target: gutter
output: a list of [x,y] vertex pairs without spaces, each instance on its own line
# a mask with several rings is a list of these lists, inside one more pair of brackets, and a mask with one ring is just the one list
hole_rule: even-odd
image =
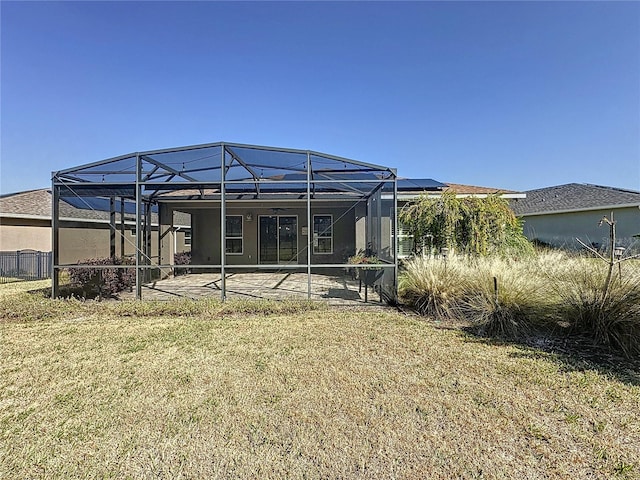
[[555,214],[573,213],[594,211],[609,210],[613,210],[625,208],[640,208],[640,204],[621,204],[617,205],[612,205],[593,207],[584,208],[566,209],[545,211],[526,213],[516,213],[517,217],[539,216]]

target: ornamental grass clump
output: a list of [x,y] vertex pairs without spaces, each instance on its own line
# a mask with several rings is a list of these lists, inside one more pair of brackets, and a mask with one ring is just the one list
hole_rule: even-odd
[[483,258],[468,262],[468,270],[464,287],[464,293],[457,303],[459,315],[467,320],[480,334],[511,339],[528,337],[535,331],[551,327],[552,304],[545,288],[545,284],[536,273],[531,261],[511,261],[501,258]]
[[399,280],[399,295],[402,300],[421,314],[439,319],[452,318],[455,314],[457,305],[462,295],[465,269],[462,263],[455,259],[448,261],[430,258],[416,257],[407,262]]
[[567,324],[572,333],[585,334],[592,338],[594,343],[606,346],[630,358],[640,356],[640,268],[636,265],[625,265],[624,275],[618,275],[606,286],[606,272],[592,262],[582,262],[581,269],[575,269],[572,276],[558,279],[555,284],[555,289],[560,300],[558,307],[558,314]]

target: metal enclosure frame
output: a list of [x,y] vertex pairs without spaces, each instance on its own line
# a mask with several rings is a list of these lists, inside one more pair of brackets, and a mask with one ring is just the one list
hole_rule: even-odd
[[[347,263],[312,263],[313,238],[312,205],[316,202],[352,202],[353,206],[378,201],[377,208],[379,213],[383,197],[392,205],[388,211],[391,231],[397,232],[398,187],[396,169],[312,151],[221,142],[215,143],[133,153],[86,164],[52,173],[52,297],[58,297],[60,292],[60,271],[66,268],[101,268],[94,265],[60,263],[60,201],[68,197],[92,210],[94,199],[107,199],[110,211],[110,252],[113,257],[118,236],[123,253],[125,202],[135,203],[135,264],[115,268],[135,268],[136,298],[142,298],[142,285],[149,280],[153,269],[173,269],[173,263],[162,264],[160,253],[156,264],[152,260],[150,233],[153,214],[157,215],[159,223],[161,205],[187,198],[191,201],[206,200],[218,204],[220,212],[220,264],[191,265],[192,268],[214,268],[220,271],[220,294],[223,301],[226,297],[226,273],[227,269],[272,269],[274,265],[230,265],[227,261],[225,248],[226,210],[230,202],[296,201],[306,205],[307,238],[305,263],[275,265],[279,269],[305,269],[307,276],[307,298],[311,298],[311,284],[312,270],[355,266]],[[398,273],[397,236],[393,232],[387,258],[367,267],[382,269],[389,280],[386,295],[391,301],[396,299]],[[380,227],[381,217],[366,209],[366,224]],[[116,213],[120,218],[120,226],[116,221]]]

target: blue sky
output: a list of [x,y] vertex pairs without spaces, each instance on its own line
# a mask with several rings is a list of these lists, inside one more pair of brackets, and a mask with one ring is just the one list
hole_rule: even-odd
[[395,3],[41,2],[2,2],[1,7],[1,143],[0,188],[3,193],[50,185],[50,171],[137,151],[220,141],[309,149],[399,168],[399,175],[521,190],[572,182],[587,182],[640,190],[640,2],[429,2]]

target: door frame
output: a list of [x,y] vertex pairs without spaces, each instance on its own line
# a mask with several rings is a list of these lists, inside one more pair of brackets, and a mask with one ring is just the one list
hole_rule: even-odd
[[[281,264],[280,259],[280,217],[294,217],[296,220],[296,228],[295,232],[296,236],[296,259],[292,261],[284,262],[288,264],[295,262],[298,263],[299,247],[299,231],[298,214],[260,214],[258,217],[258,235],[257,250],[258,264],[263,265],[277,265]],[[261,257],[261,226],[260,224],[261,218],[272,218],[276,218],[277,226],[276,246],[277,258],[276,263],[263,263]]]

